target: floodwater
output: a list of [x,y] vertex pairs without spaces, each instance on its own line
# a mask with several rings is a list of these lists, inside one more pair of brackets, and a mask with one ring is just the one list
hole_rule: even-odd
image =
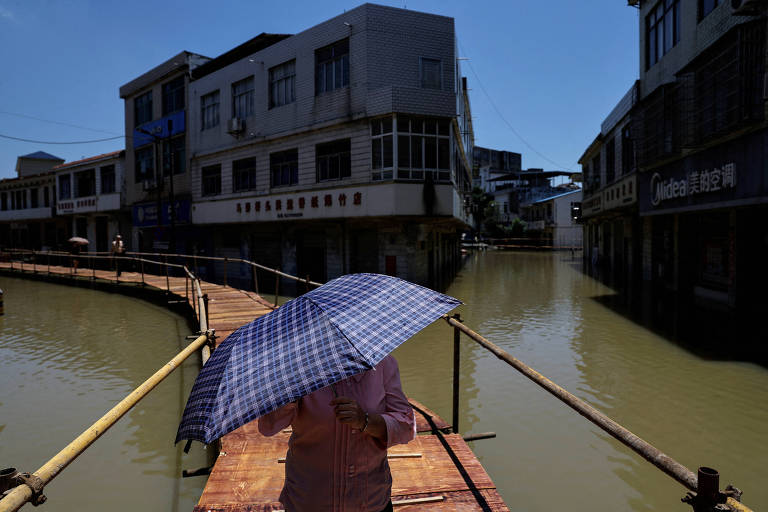
[[[744,490],[743,502],[756,510],[768,510],[768,441],[768,369],[754,364],[706,360],[604,306],[613,291],[582,273],[570,254],[490,252],[472,254],[447,292],[466,303],[456,310],[470,327],[688,467],[709,466],[721,471],[721,488],[730,483]],[[183,318],[143,301],[92,290],[0,277],[0,286],[5,292],[5,316],[0,316],[0,469],[12,466],[28,472],[38,468],[180,350],[190,332]],[[460,431],[465,434],[494,431],[498,437],[470,443],[512,511],[691,511],[680,500],[686,489],[475,343],[462,335],[460,414]],[[49,509],[66,511],[191,510],[199,496],[206,477],[180,478],[181,470],[207,466],[207,455],[196,442],[188,456],[172,444],[185,401],[198,370],[198,359],[187,362],[46,487]],[[453,330],[440,320],[396,350],[406,393],[451,421]]]
[[[700,465],[718,469],[722,488],[730,483],[744,491],[742,501],[755,510],[768,510],[768,369],[751,363],[706,360],[602,305],[613,291],[580,272],[578,261],[572,261],[570,253],[492,252],[474,253],[446,292],[467,304],[457,309],[466,325],[596,408],[695,472]],[[469,443],[511,509],[523,511],[691,511],[690,506],[679,502],[686,489],[476,343],[462,335],[460,412],[459,425],[462,434],[496,431],[497,437]],[[452,365],[453,329],[440,320],[396,350],[405,391],[450,422],[452,417]]]
[[[5,315],[0,317],[0,468],[16,467],[20,471],[34,472],[181,350],[191,332],[185,320],[163,308],[138,299],[82,288],[0,277],[0,287],[4,292]],[[43,508],[59,511],[190,511],[198,501],[206,477],[181,478],[182,469],[196,469],[208,465],[206,454],[197,442],[188,455],[182,452],[183,444],[174,447],[175,432],[186,398],[199,368],[199,357],[193,356],[188,360],[56,477],[45,489],[48,500]]]

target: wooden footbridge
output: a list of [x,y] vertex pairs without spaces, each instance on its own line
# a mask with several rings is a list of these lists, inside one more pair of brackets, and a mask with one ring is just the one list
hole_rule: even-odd
[[[110,269],[99,269],[96,263],[101,260],[105,267],[110,267],[108,256],[82,256],[77,269],[73,268],[66,255],[55,255],[51,264],[51,255],[33,254],[0,262],[0,272],[19,276],[49,279],[60,283],[85,284],[91,282],[119,291],[145,289],[148,293],[165,294],[170,305],[188,305],[187,311],[205,316],[208,329],[215,330],[217,342],[221,342],[235,329],[274,309],[276,305],[255,292],[195,279],[193,273],[178,271],[182,265],[148,259],[153,255],[138,255],[124,258],[123,266],[132,270],[120,272]],[[508,511],[494,484],[461,435],[452,432],[451,426],[423,405],[412,400],[419,434],[411,443],[390,448],[388,457],[393,478],[392,501],[398,511],[424,510],[433,511]],[[275,511],[283,509],[278,500],[284,479],[284,462],[290,430],[286,430],[272,437],[261,436],[254,421],[225,436],[221,439],[217,456],[195,512]],[[142,271],[150,267],[156,272],[152,274]]]
[[[307,287],[320,285],[245,260],[221,258],[133,253],[113,260],[106,254],[92,253],[78,256],[17,250],[0,252],[0,273],[78,284],[91,284],[134,295],[140,290],[190,314],[200,327],[197,337],[179,354],[34,473],[17,474],[14,468],[0,469],[0,512],[16,511],[28,502],[38,505],[46,501],[42,491],[49,482],[186,358],[201,350],[203,365],[215,340],[222,340],[236,328],[275,309],[281,279],[288,279]],[[416,415],[418,435],[409,444],[391,448],[388,455],[393,478],[392,501],[397,511],[509,511],[495,486],[458,431],[459,347],[461,333],[482,346],[691,491],[682,499],[697,511],[722,510],[752,512],[740,501],[741,491],[730,486],[720,492],[718,471],[703,466],[695,473],[461,323],[457,316],[444,318],[454,331],[453,419],[450,425],[417,401],[410,401]],[[194,512],[250,512],[282,510],[278,498],[284,479],[284,461],[290,429],[269,438],[260,435],[253,422],[223,437],[206,486]],[[223,264],[223,285],[203,281],[188,269],[197,268],[198,258]],[[227,285],[227,263],[250,266],[252,273],[252,291]],[[271,303],[259,294],[258,275],[268,271],[275,280],[275,300]],[[130,272],[116,271],[121,265]]]

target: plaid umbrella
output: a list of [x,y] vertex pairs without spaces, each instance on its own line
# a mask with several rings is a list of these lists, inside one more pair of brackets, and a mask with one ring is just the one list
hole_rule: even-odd
[[378,274],[350,274],[333,280],[318,288],[239,328],[220,344],[199,374],[191,392],[177,433],[176,442],[184,439],[197,440],[207,444],[253,420],[310,393],[373,367],[395,348],[444,314],[461,304],[459,300],[397,278]]

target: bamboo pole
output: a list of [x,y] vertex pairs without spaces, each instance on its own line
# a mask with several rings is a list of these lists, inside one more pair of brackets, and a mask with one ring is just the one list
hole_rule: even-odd
[[[80,435],[67,446],[31,475],[40,479],[42,486],[46,485],[93,443],[137,403],[161,382],[186,359],[204,345],[208,339],[208,333],[202,334],[148,379]],[[33,497],[33,490],[28,485],[20,485],[11,490],[0,502],[0,512],[15,512]]]

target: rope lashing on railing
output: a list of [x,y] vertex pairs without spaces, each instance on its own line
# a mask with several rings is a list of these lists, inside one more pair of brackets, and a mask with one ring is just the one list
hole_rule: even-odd
[[86,430],[66,447],[36,471],[29,476],[30,480],[34,481],[36,485],[23,484],[16,487],[0,500],[0,512],[15,512],[36,495],[40,501],[42,487],[46,485],[135,405],[184,361],[209,341],[209,337],[213,335],[212,330],[203,333],[153,375]]
[[[686,467],[662,452],[649,443],[622,426],[601,412],[580,399],[485,338],[450,316],[444,314],[443,318],[448,324],[462,332],[470,338],[519,371],[531,380],[555,396],[567,405],[627,446],[687,488],[692,491],[699,491],[699,482],[696,474]],[[735,511],[751,512],[746,506],[729,496],[723,501]]]

